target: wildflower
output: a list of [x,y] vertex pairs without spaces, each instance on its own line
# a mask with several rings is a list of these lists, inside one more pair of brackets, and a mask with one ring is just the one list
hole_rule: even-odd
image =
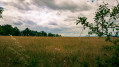
[[67,60],[64,60],[64,64],[66,61]]
[[60,49],[59,48],[55,48],[55,50],[60,51]]

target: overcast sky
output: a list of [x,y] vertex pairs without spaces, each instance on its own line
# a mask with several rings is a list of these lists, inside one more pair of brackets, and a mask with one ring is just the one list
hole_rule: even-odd
[[[4,8],[3,17],[3,19],[0,19],[0,25],[7,24],[9,24],[13,26],[16,26],[21,30],[25,29],[27,27],[31,29],[32,30],[43,31],[41,30],[48,32],[61,34],[63,36],[79,36],[82,29],[82,27],[83,26],[79,25],[76,26],[75,22],[78,16],[83,16],[87,17],[89,22],[93,22],[93,19],[95,12],[97,9],[99,5],[103,4],[103,1],[109,4],[109,6],[113,6],[117,4],[116,0],[0,0],[0,6]],[[87,34],[88,30],[84,30],[86,31],[83,31],[82,36],[88,35]]]

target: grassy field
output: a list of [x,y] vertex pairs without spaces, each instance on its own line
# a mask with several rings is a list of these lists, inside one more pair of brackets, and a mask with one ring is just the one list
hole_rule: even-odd
[[104,41],[106,40],[104,38],[92,37],[26,37],[18,36],[20,37],[14,36],[0,36],[0,67],[98,67],[97,62],[99,62],[95,59],[100,58],[102,58],[99,60],[102,60],[108,56],[111,56],[111,52],[108,51],[108,52],[102,49],[105,44],[106,47],[106,45],[110,46],[112,44]]

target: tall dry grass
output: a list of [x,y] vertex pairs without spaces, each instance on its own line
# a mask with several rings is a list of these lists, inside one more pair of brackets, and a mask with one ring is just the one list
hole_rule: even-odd
[[[3,66],[1,67],[9,66],[13,67],[17,66],[18,67],[22,66],[27,67],[25,66],[34,67],[83,67],[87,66],[92,67],[96,67],[96,60],[94,60],[98,57],[102,58],[102,61],[105,57],[105,53],[107,53],[107,52],[102,50],[102,46],[105,45],[111,45],[111,43],[105,42],[104,38],[92,37],[28,37],[18,36],[20,37],[14,36],[0,36],[0,67]],[[22,60],[18,61],[21,62],[19,63],[13,64],[11,64],[13,63],[9,60],[16,59],[15,62],[21,58],[22,56]],[[15,52],[17,53],[18,51],[18,54],[14,54]],[[110,54],[107,55],[110,56]],[[19,64],[22,63],[24,64],[22,65],[23,64]],[[19,55],[20,54],[22,55]],[[17,56],[18,55],[20,56]]]

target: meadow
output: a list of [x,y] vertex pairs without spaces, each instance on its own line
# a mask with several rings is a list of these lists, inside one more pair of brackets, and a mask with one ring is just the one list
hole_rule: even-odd
[[[0,67],[98,67],[98,64],[96,63],[99,63],[98,60],[102,60],[106,58],[107,56],[110,57],[112,52],[111,51],[107,51],[104,49],[102,48],[105,46],[111,46],[112,44],[108,42],[105,41],[105,38],[91,37],[37,37],[17,36],[0,36]],[[97,59],[100,58],[102,59]]]

